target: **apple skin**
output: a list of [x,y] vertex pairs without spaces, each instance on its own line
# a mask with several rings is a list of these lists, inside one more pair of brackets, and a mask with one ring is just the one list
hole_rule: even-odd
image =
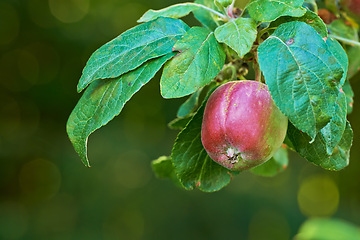
[[329,24],[338,18],[333,14],[333,13],[326,9],[324,8],[320,8],[322,9],[319,9],[317,13],[319,17],[323,20],[324,23]]
[[360,0],[341,0],[340,3],[340,4],[346,11],[351,13],[353,14],[352,17],[360,18]]
[[209,98],[204,111],[201,133],[201,140],[204,147],[208,154],[214,161],[227,168],[234,171],[240,171],[249,169],[263,163],[271,158],[276,151],[281,147],[287,132],[288,119],[278,108],[275,104],[266,85],[256,81],[242,80],[244,81],[233,81],[223,84],[213,92]]

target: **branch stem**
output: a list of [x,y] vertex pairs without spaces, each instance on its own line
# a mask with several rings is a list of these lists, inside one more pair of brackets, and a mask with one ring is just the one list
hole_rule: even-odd
[[194,5],[202,8],[216,15],[225,20],[229,18],[228,17],[221,13],[217,11],[205,6],[201,4],[193,3],[190,4],[193,5]]
[[334,35],[330,34],[328,36],[332,38],[336,39],[343,42],[347,44],[353,45],[360,46],[360,42],[348,39]]
[[258,61],[257,50],[254,54],[253,67],[255,74],[255,81],[262,82],[262,75]]

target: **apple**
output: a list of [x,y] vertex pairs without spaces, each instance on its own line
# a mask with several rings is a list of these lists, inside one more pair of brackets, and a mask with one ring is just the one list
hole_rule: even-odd
[[360,0],[341,0],[340,3],[340,4],[346,11],[352,15],[352,17],[360,18]]
[[233,81],[223,84],[214,91],[209,98],[206,104],[204,112],[201,133],[201,140],[204,147],[208,154],[214,161],[227,168],[234,171],[246,170],[261,164],[270,159],[273,155],[281,146],[286,135],[288,120],[286,116],[281,112],[275,104],[266,85],[256,81],[243,80],[241,81]]
[[335,20],[336,19],[338,18],[333,14],[333,13],[328,10],[324,8],[320,9],[319,9],[317,13],[319,17],[323,20],[324,23],[329,24]]

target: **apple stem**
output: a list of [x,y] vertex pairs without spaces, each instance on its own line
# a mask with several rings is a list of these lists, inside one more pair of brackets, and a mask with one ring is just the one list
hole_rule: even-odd
[[275,27],[271,27],[273,28],[266,27],[268,28],[265,28],[259,31],[257,35],[256,42],[260,43],[261,41],[261,37],[270,30],[274,30],[277,28]]
[[225,46],[225,51],[229,62],[235,61],[234,60],[234,58],[233,58],[229,49],[229,47]]
[[225,80],[236,80],[237,76],[237,70],[235,66],[231,63],[230,63],[226,65],[225,65],[222,70],[222,73],[223,77],[226,77],[228,69],[229,70],[231,71],[231,75],[230,79],[222,79]]
[[360,42],[356,41],[341,37],[335,35],[329,34],[328,36],[332,38],[336,39],[350,45],[355,46],[353,45],[360,46]]

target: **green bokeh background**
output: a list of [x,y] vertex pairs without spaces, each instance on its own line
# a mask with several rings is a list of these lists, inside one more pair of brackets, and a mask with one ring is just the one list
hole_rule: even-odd
[[[354,139],[349,167],[339,172],[330,172],[314,166],[294,153],[290,153],[290,164],[285,172],[273,178],[258,177],[248,173],[243,173],[235,177],[229,186],[218,192],[210,194],[197,191],[186,191],[176,187],[169,181],[155,179],[149,162],[159,156],[169,154],[177,132],[167,129],[166,124],[174,118],[178,107],[184,99],[166,100],[161,98],[159,88],[159,75],[141,90],[125,107],[120,115],[89,137],[89,155],[92,167],[88,168],[83,166],[66,135],[65,126],[68,117],[81,95],[76,92],[76,85],[87,60],[93,51],[126,30],[136,25],[136,21],[148,8],[159,9],[179,2],[159,0],[146,1],[142,0],[0,0],[0,225],[0,239],[57,239],[61,240],[164,239],[265,239],[274,240],[291,239],[305,220],[311,217],[336,217],[360,226],[360,140],[359,136],[360,106],[357,101],[360,94],[360,74],[350,80],[355,92],[354,112],[349,116],[354,132]],[[186,18],[190,24],[197,24],[191,16]]]

